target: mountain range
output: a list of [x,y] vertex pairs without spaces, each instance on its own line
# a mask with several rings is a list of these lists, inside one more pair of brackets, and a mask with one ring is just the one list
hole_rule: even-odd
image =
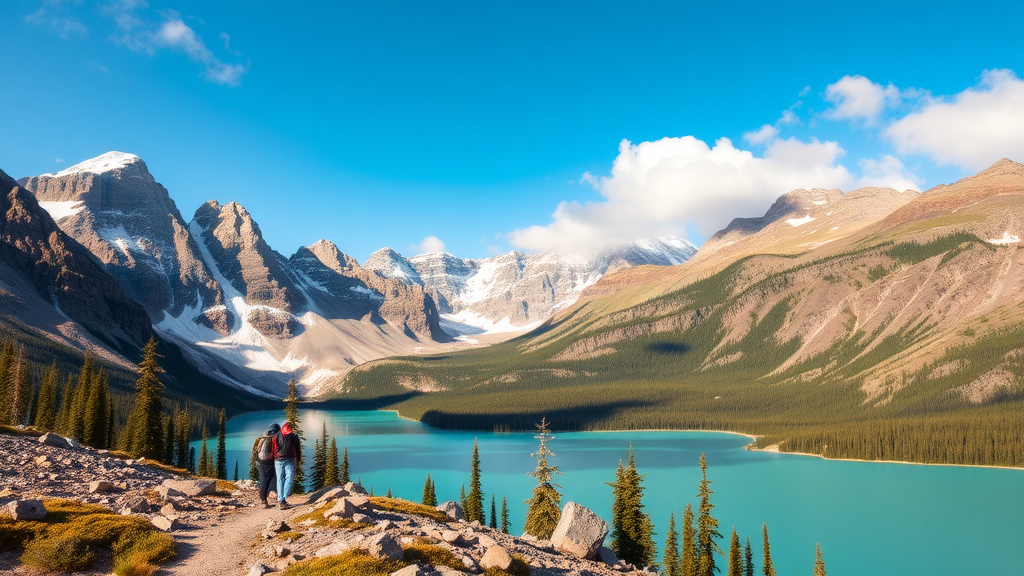
[[[111,347],[114,355],[140,344],[151,331],[179,347],[193,366],[232,386],[257,395],[280,397],[289,378],[297,379],[303,394],[310,397],[336,391],[344,375],[357,365],[382,357],[472,346],[484,339],[494,342],[528,330],[570,304],[607,272],[644,264],[669,265],[682,263],[697,251],[690,243],[676,239],[647,240],[586,257],[550,252],[528,255],[514,252],[482,260],[465,260],[446,253],[426,254],[407,259],[387,247],[375,253],[362,265],[325,239],[285,257],[268,246],[256,221],[240,203],[209,201],[198,208],[190,221],[184,220],[168,191],[156,181],[141,158],[132,154],[109,152],[56,173],[0,182],[18,207],[28,205],[44,236],[54,232],[73,249],[66,259],[94,282],[112,284],[116,288],[63,286],[63,296],[11,286],[7,293],[22,295],[22,308],[38,315],[53,309],[52,319],[23,314],[24,321],[58,338],[81,327],[78,344]],[[11,281],[35,267],[22,284],[48,285],[54,283],[32,258],[46,258],[45,251],[31,250],[9,258],[12,269],[21,268]],[[93,308],[88,302],[105,298],[122,304]],[[57,305],[42,305],[37,298],[52,299]],[[85,271],[99,267],[105,274]]]

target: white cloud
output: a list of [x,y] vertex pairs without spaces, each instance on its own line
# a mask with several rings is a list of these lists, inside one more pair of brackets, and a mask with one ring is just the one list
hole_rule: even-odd
[[969,170],[980,170],[1005,157],[1019,162],[1024,160],[1024,81],[1009,70],[991,70],[984,73],[979,85],[957,94],[950,100],[928,99],[920,109],[891,124],[882,134],[893,143],[900,154],[916,153],[925,154],[940,164],[950,164]]
[[[170,10],[162,12],[163,21],[157,26],[150,25],[136,12],[148,7],[146,0],[116,0],[103,7],[103,13],[114,21],[119,31],[114,41],[134,51],[152,56],[160,49],[167,49],[184,53],[188,58],[204,67],[205,78],[211,82],[231,86],[240,86],[242,76],[248,73],[248,65],[226,63],[219,59],[189,25],[184,22],[178,13]],[[243,55],[229,47],[230,38],[225,32],[220,35],[227,51],[237,56]]]
[[866,159],[861,160],[858,164],[861,169],[862,176],[857,182],[857,187],[889,187],[901,191],[912,190],[919,191],[923,180],[908,170],[899,159],[891,155],[883,155],[878,160]]
[[445,247],[444,242],[435,236],[427,236],[418,244],[410,246],[413,250],[416,250],[418,254],[428,253],[443,252]]
[[862,120],[869,125],[877,122],[879,117],[886,108],[898,105],[900,101],[900,90],[891,84],[885,87],[862,76],[856,76],[845,76],[836,82],[827,86],[825,94],[825,99],[833,104],[833,108],[824,113],[826,117],[836,120]]
[[671,235],[684,236],[689,226],[705,237],[725,226],[735,216],[760,216],[779,195],[794,189],[807,187],[850,188],[855,178],[836,160],[845,153],[836,142],[774,140],[760,157],[734,146],[729,139],[719,139],[713,147],[691,136],[634,144],[623,139],[609,176],[600,178],[598,191],[606,198],[598,202],[563,202],[558,205],[549,224],[516,230],[507,235],[512,245],[527,250],[562,249],[581,252],[646,237]]
[[766,124],[757,130],[749,132],[743,133],[743,139],[747,142],[753,145],[760,145],[774,139],[779,133],[778,129],[771,125]]
[[54,16],[48,16],[46,8],[41,8],[35,12],[25,16],[24,21],[27,23],[40,26],[48,25],[53,33],[64,39],[77,38],[81,39],[88,37],[88,30],[83,23],[76,18],[72,17]]
[[[795,123],[799,123],[799,119],[795,113],[791,110],[785,110],[780,118],[777,122],[777,125],[790,125]],[[801,104],[799,101],[797,105]]]

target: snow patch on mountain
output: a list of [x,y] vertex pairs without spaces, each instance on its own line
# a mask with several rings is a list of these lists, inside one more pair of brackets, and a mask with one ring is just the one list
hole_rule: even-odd
[[72,216],[82,211],[85,207],[83,201],[38,201],[40,207],[47,211],[54,220],[58,221],[64,218]]
[[111,151],[96,157],[74,165],[66,169],[56,173],[44,174],[40,176],[58,177],[85,172],[99,174],[121,168],[125,167],[141,160],[137,155],[115,151]]
[[1015,235],[1011,235],[1009,231],[1005,231],[1003,237],[998,239],[989,239],[988,242],[994,245],[1004,245],[1016,243],[1020,242],[1019,236]]
[[815,220],[816,219],[808,214],[801,218],[795,218],[787,219],[786,222],[792,226],[797,227]]

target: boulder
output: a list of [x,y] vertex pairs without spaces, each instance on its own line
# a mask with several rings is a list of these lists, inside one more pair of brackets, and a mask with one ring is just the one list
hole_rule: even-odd
[[137,514],[148,513],[150,510],[150,506],[148,501],[145,497],[139,496],[134,496],[126,499],[120,511],[121,515]]
[[262,576],[267,573],[272,572],[271,568],[260,563],[256,563],[251,566],[247,576]]
[[419,565],[412,564],[392,573],[388,576],[426,576],[432,572],[420,567]]
[[343,487],[345,491],[353,495],[357,494],[366,495],[368,494],[366,490],[359,484],[353,482],[349,482]]
[[89,493],[107,493],[115,491],[117,488],[113,483],[106,481],[98,480],[100,481],[93,481],[89,483]]
[[440,539],[450,544],[457,545],[461,545],[465,542],[463,536],[460,532],[452,530],[443,530],[440,535]]
[[177,491],[189,497],[193,497],[212,494],[216,492],[216,481],[205,479],[195,479],[191,480],[165,480],[161,485]]
[[160,513],[166,516],[175,516],[179,510],[179,507],[172,502],[168,502],[160,508]]
[[181,527],[176,516],[172,516],[170,517],[162,515],[156,515],[151,519],[151,523],[158,529],[164,532],[171,532]]
[[38,438],[38,441],[42,444],[49,446],[61,448],[69,448],[71,447],[66,438],[58,435],[51,432],[47,432]]
[[65,441],[70,449],[80,449],[82,446],[75,438],[69,437],[65,437]]
[[325,557],[339,555],[358,547],[358,540],[340,540],[334,542],[315,551],[313,556],[320,557]]
[[280,520],[274,520],[272,519],[267,522],[265,530],[271,532],[282,532],[290,530],[290,528],[284,521]]
[[435,569],[437,575],[442,576],[465,576],[465,572],[453,569],[447,566],[437,566]]
[[435,507],[436,509],[445,513],[452,520],[460,521],[465,519],[465,514],[460,504],[454,501],[447,501]]
[[497,544],[488,548],[480,561],[480,566],[484,569],[496,568],[500,570],[508,570],[512,563],[513,559],[510,553],[505,549]]
[[358,494],[353,494],[342,498],[352,504],[356,508],[364,511],[368,511],[372,510],[372,505],[369,498],[367,496]]
[[476,535],[478,545],[488,548],[496,545],[497,541],[487,535],[481,534]]
[[588,509],[573,502],[568,502],[563,509],[560,519],[551,537],[551,543],[556,549],[580,558],[594,558],[607,535],[608,527],[604,520]]
[[619,559],[614,551],[605,546],[600,546],[597,553],[597,558],[602,562],[609,566],[615,566],[619,561]]
[[42,501],[37,499],[25,499],[23,500],[16,500],[8,503],[3,507],[5,514],[14,520],[41,520],[47,515],[47,511]]
[[338,518],[352,518],[358,509],[346,498],[341,498],[329,509],[325,511],[323,515],[325,519]]
[[382,531],[385,531],[393,529],[397,527],[395,523],[390,520],[383,520],[376,523],[376,528]]
[[290,549],[286,547],[278,545],[279,546],[274,546],[274,555],[279,558],[283,558],[287,556],[291,553]]
[[174,488],[162,485],[160,485],[155,488],[155,490],[161,497],[165,499],[172,498],[187,498],[188,496],[183,492]]
[[353,522],[360,523],[371,523],[371,518],[365,514],[359,513],[354,513],[351,518]]
[[389,533],[380,533],[368,539],[366,547],[367,551],[373,556],[379,558],[387,558],[393,560],[401,560],[404,554],[404,550],[396,537]]
[[338,486],[329,487],[323,488],[312,493],[308,496],[307,503],[311,504],[319,502],[323,502],[340,498],[349,495],[349,492],[342,487]]

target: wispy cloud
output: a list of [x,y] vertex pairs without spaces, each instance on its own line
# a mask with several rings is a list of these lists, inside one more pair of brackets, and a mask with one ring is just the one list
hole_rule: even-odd
[[83,39],[89,36],[88,30],[84,24],[76,18],[62,15],[51,14],[45,7],[25,16],[25,22],[32,25],[48,27],[51,32],[64,39]]
[[[169,10],[161,12],[159,22],[152,23],[141,13],[149,7],[145,0],[117,0],[104,6],[102,12],[115,23],[118,31],[112,40],[130,50],[152,56],[163,50],[167,50],[182,53],[191,60],[203,66],[205,79],[215,83],[230,86],[239,86],[243,76],[248,73],[249,64],[231,63],[224,62],[214,54],[194,29],[185,22],[180,13]],[[229,48],[230,35],[221,32],[220,38],[224,41],[225,50],[233,55],[241,57],[243,53]]]

